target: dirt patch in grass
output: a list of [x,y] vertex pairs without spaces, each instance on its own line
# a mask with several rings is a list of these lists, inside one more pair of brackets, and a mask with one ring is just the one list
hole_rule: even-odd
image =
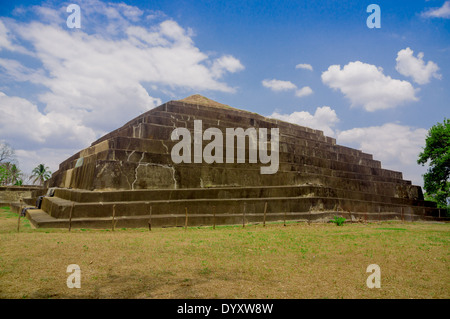
[[[147,229],[89,230],[74,229],[70,233],[65,229],[32,229],[24,218],[21,222],[21,232],[17,233],[17,216],[8,209],[0,208],[0,298],[446,298],[450,298],[449,246],[450,236],[448,224],[387,222],[368,224],[349,224],[339,227],[333,224],[319,224],[289,223],[284,228],[282,224],[236,226],[189,228],[186,232],[181,228]],[[369,289],[366,285],[367,276],[366,269],[369,264],[378,264],[381,270],[381,289]],[[81,270],[81,289],[69,289],[65,283],[69,274],[66,270],[69,264],[78,264]]]

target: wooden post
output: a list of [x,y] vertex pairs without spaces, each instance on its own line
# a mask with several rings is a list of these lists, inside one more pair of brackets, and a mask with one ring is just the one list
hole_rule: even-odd
[[401,207],[401,220],[404,221],[404,207]]
[[116,206],[114,203],[113,207],[112,220],[112,231],[115,231],[115,210]]
[[20,202],[19,215],[21,214],[23,209],[25,205],[23,205],[23,200],[24,199],[20,198]]
[[286,226],[286,210],[284,213],[284,226]]
[[264,211],[263,228],[264,227],[266,226],[266,216],[267,206],[267,202],[265,202]]
[[152,211],[152,207],[150,204],[149,213],[149,219],[148,223],[149,231],[151,231],[152,223],[151,225]]
[[17,232],[20,232],[20,226],[21,212],[19,212],[18,219]]
[[188,211],[186,206],[185,208],[185,231],[187,230],[188,220]]
[[20,223],[21,215],[23,207],[23,204],[22,199],[21,197],[20,202],[19,210],[18,219],[17,232],[20,232]]
[[243,217],[243,227],[245,227],[245,220],[246,206],[246,202],[244,202]]
[[381,209],[380,205],[379,207],[378,205],[378,213],[379,221],[381,221],[380,213]]
[[74,203],[72,203],[69,213],[69,233],[71,230],[72,216],[74,207]]
[[215,211],[215,206],[213,206],[213,228],[214,230],[216,225],[215,214],[216,216]]

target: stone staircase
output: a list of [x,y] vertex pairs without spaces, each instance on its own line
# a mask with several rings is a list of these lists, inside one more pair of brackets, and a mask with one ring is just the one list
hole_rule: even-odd
[[[403,179],[402,173],[383,169],[380,162],[364,152],[335,144],[335,139],[325,136],[319,131],[225,106],[221,107],[219,103],[193,104],[189,98],[184,101],[171,101],[147,112],[101,138],[88,147],[61,163],[58,171],[54,173],[47,186],[57,188],[53,197],[45,197],[40,210],[29,210],[28,217],[36,227],[68,227],[69,218],[73,227],[93,227],[110,228],[113,218],[118,227],[147,227],[151,214],[151,224],[156,227],[175,226],[184,226],[187,212],[189,225],[236,224],[263,222],[285,220],[324,221],[335,215],[340,215],[352,220],[436,220],[441,219],[439,210],[430,202],[424,201],[421,188]],[[260,174],[261,163],[248,163],[249,143],[245,145],[246,163],[173,163],[170,154],[172,147],[179,141],[172,141],[170,137],[173,130],[180,127],[188,129],[193,136],[194,120],[202,120],[203,130],[212,127],[220,129],[225,134],[227,128],[268,128],[279,128],[279,168],[277,174]],[[235,157],[239,148],[235,145]],[[209,141],[203,141],[203,148]]]

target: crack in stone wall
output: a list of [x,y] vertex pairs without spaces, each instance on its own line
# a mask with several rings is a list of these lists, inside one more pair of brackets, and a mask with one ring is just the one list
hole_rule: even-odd
[[172,177],[174,184],[174,189],[177,189],[178,187],[177,181],[175,175],[176,172],[174,167],[172,166],[154,163],[141,163],[144,157],[145,153],[142,153],[141,159],[140,159],[136,168],[135,169],[135,179],[131,185],[131,189],[134,190],[135,188],[135,184],[137,181],[139,177],[138,175],[138,171],[141,166],[156,166],[171,170]]

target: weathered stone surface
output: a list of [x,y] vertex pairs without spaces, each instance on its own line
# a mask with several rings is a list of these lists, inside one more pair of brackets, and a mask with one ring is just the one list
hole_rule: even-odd
[[31,197],[32,193],[37,191],[41,195],[45,193],[45,191],[42,187],[34,186],[0,186],[0,205],[5,205],[9,206],[13,203],[18,203],[22,199],[26,198]]
[[[194,96],[183,100],[168,102],[143,114],[97,140],[89,147],[79,152],[61,163],[58,171],[54,173],[47,186],[58,187],[54,197],[43,198],[42,211],[34,211],[28,216],[36,226],[57,227],[66,227],[70,210],[73,204],[72,216],[74,224],[103,227],[110,226],[113,206],[118,225],[125,227],[146,226],[152,206],[153,226],[180,226],[184,224],[186,208],[189,213],[189,225],[226,224],[263,221],[264,208],[267,202],[266,221],[287,219],[302,220],[324,220],[338,213],[352,220],[400,219],[405,220],[434,219],[440,215],[433,203],[424,201],[421,188],[403,179],[402,173],[384,169],[379,161],[373,159],[372,155],[336,144],[335,139],[326,136],[320,131],[273,119],[218,103],[201,96]],[[221,130],[226,140],[226,128],[268,128],[278,128],[280,135],[279,171],[272,175],[260,174],[261,163],[248,164],[249,144],[245,145],[246,163],[174,163],[170,155],[171,149],[178,141],[171,141],[171,133],[176,128],[186,128],[193,134],[195,120],[202,120],[202,130],[213,127]],[[203,141],[202,149],[209,141]],[[235,145],[235,157],[238,150]]]

